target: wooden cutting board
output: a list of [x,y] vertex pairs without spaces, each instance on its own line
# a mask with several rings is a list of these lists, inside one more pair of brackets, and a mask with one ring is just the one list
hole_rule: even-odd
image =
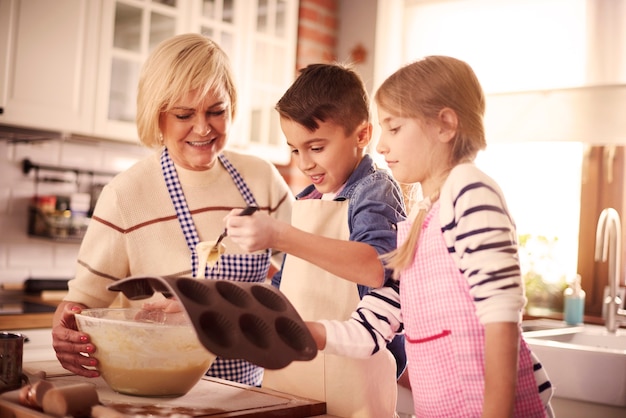
[[[258,418],[281,417],[307,417],[325,414],[326,406],[324,402],[306,399],[267,389],[252,387],[220,379],[205,377],[184,396],[176,398],[151,398],[122,395],[111,390],[101,378],[90,379],[70,374],[55,361],[26,363],[23,368],[27,374],[33,376],[42,371],[46,372],[46,379],[57,386],[88,382],[96,385],[99,399],[102,404],[129,415],[149,415],[153,417],[168,417],[174,414],[182,414],[194,417],[209,417],[213,418],[232,417],[254,417]],[[47,415],[33,409],[22,406],[18,402],[19,389],[0,395],[0,417],[31,418],[49,417]]]

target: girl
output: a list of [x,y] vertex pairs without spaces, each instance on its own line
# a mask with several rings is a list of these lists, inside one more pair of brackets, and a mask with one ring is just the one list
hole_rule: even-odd
[[398,224],[398,249],[385,257],[396,278],[363,299],[349,321],[322,321],[308,323],[319,347],[328,353],[365,357],[377,352],[397,333],[405,332],[409,374],[416,415],[422,417],[552,417],[550,403],[552,388],[545,372],[522,338],[520,326],[525,299],[518,257],[515,226],[498,185],[472,163],[477,153],[486,146],[483,123],[485,96],[475,74],[466,63],[450,57],[430,56],[400,69],[385,81],[375,95],[382,132],[377,148],[400,183],[419,183],[426,198],[414,207],[407,221]]

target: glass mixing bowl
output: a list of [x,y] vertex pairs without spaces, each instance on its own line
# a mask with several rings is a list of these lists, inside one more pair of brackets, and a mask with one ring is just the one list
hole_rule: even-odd
[[157,397],[172,397],[184,395],[199,381],[214,361],[216,356],[207,350],[199,341],[191,323],[183,312],[173,313],[165,313],[161,311],[147,311],[135,308],[101,308],[99,309],[85,309],[75,316],[79,330],[89,335],[92,343],[96,346],[96,352],[90,355],[99,361],[98,369],[106,383],[117,392],[130,395]]

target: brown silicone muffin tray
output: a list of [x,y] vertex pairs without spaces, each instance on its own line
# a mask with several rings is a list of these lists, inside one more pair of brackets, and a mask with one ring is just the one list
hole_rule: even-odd
[[268,369],[280,369],[295,361],[309,361],[317,355],[317,347],[310,332],[289,300],[278,290],[269,284],[241,282],[226,280],[206,280],[189,278],[141,277],[121,279],[107,288],[113,291],[120,291],[130,300],[138,300],[148,298],[158,291],[168,298],[175,297],[182,305],[193,325],[201,343],[214,354],[223,358],[242,359]]

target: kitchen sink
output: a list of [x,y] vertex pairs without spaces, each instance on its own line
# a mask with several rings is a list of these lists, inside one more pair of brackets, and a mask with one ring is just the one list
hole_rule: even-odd
[[[622,407],[626,407],[626,330],[619,330],[614,334],[609,333],[604,326],[594,325],[566,326],[562,321],[544,320],[543,328],[536,327],[542,324],[523,324],[524,338],[546,369],[555,389],[555,396],[558,397]],[[551,321],[555,327],[550,328]]]
[[551,319],[535,319],[531,320],[526,320],[522,322],[522,328],[523,332],[538,331],[559,329],[570,328],[572,327],[568,325],[563,321],[560,321]]
[[617,350],[621,354],[626,353],[626,333],[621,332],[616,334],[611,334],[605,331],[593,329],[587,329],[587,327],[575,327],[577,328],[566,329],[557,331],[541,332],[535,332],[533,337],[532,333],[530,338],[559,343],[592,349],[597,348],[611,350]]

